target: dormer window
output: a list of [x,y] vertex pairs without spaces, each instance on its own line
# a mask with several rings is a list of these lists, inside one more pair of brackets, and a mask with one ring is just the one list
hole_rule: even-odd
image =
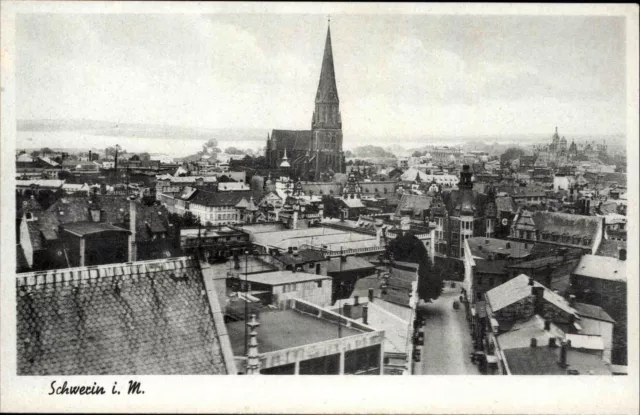
[[25,215],[26,220],[32,220],[33,216],[31,212],[26,212]]

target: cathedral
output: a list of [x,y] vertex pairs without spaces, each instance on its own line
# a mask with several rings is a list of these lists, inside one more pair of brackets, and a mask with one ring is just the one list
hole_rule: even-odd
[[265,156],[270,167],[277,169],[286,157],[290,173],[297,179],[305,181],[326,181],[331,179],[335,173],[344,173],[345,169],[341,116],[333,62],[330,28],[328,28],[317,93],[315,99],[315,108],[311,122],[311,130],[280,130],[274,129],[267,138],[266,152]]

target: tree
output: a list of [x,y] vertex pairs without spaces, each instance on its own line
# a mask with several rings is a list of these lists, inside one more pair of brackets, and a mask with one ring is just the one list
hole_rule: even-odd
[[518,159],[525,154],[524,150],[521,149],[516,147],[511,147],[506,150],[500,157],[500,161],[502,166],[508,165],[507,164],[511,161],[517,159]]
[[264,178],[260,176],[256,175],[254,175],[251,179],[250,184],[251,182],[251,190],[254,191],[262,191],[264,186]]
[[231,146],[232,147],[227,147],[224,152],[227,154],[234,155],[245,154],[245,151],[239,149]]
[[422,156],[423,154],[423,153],[417,150],[412,153],[412,157],[417,158]]
[[42,154],[45,155],[53,153],[53,152],[50,148],[46,147],[45,147],[40,150],[41,155]]
[[140,160],[146,162],[150,161],[150,159],[151,157],[149,153],[145,152],[144,153],[140,153],[139,156]]
[[354,153],[352,151],[348,150],[346,150],[344,154],[345,156],[345,158],[352,158],[354,157]]
[[418,298],[428,301],[438,298],[442,292],[443,286],[443,279],[441,274],[435,272],[427,251],[421,241],[411,232],[406,232],[405,234],[396,238],[390,242],[387,248],[388,254],[392,255],[395,260],[411,262],[419,264],[418,273]]
[[324,195],[322,198],[322,203],[324,206],[324,217],[333,218],[339,218],[342,216],[342,212],[340,202],[336,199],[330,196]]

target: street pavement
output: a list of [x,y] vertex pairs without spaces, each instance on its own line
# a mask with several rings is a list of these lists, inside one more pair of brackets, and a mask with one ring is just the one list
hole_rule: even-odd
[[453,301],[459,299],[460,293],[460,283],[456,283],[456,288],[450,288],[450,282],[445,282],[445,287],[441,296],[433,302],[419,305],[420,310],[426,317],[426,324],[423,328],[424,334],[424,345],[421,352],[421,362],[416,363],[414,374],[435,375],[479,375],[480,373],[476,365],[471,362],[470,355],[473,350],[472,340],[463,304],[457,310],[453,308]]

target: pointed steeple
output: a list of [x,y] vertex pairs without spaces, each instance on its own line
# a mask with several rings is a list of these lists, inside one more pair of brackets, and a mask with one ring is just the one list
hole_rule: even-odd
[[339,101],[336,84],[331,41],[330,26],[328,26],[324,52],[318,88],[315,103],[339,103]]

